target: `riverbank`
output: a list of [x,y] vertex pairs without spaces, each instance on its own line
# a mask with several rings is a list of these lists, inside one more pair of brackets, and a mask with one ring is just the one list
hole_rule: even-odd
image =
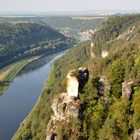
[[[35,110],[36,108],[39,104],[41,100],[41,95],[40,95],[36,103],[33,107],[31,111],[30,113],[29,111],[29,113],[25,118],[20,124],[19,128],[18,129],[14,135],[11,139],[12,140],[17,140],[17,139],[20,135],[20,129],[21,131],[23,124],[24,126],[24,122],[25,124],[27,120],[28,121],[32,115],[32,114]],[[43,90],[42,91],[43,93]]]
[[33,60],[31,59],[26,59],[24,60],[20,60],[20,61],[10,65],[11,66],[7,66],[5,69],[4,67],[2,71],[1,69],[0,76],[0,94],[3,94],[8,88],[10,84],[17,74],[28,64]]
[[[80,44],[74,48],[70,51],[66,53],[65,54],[62,58],[57,59],[57,60],[52,67],[49,73],[46,84],[44,85],[44,89],[42,88],[43,89],[41,94],[36,104],[31,111],[24,120],[24,121],[20,123],[20,127],[19,128],[16,132],[12,139],[13,140],[14,140],[24,139],[26,135],[27,139],[41,139],[41,140],[45,139],[46,135],[46,133],[45,133],[48,122],[50,120],[51,114],[52,113],[51,110],[50,105],[51,107],[52,100],[55,94],[60,93],[61,93],[61,89],[63,88],[66,81],[63,80],[66,75],[67,71],[74,67],[78,68],[79,66],[83,65],[90,55],[88,54],[89,50],[90,42],[85,42],[84,44]],[[63,85],[59,85],[59,83],[62,83]],[[74,61],[76,60],[81,60],[79,61]],[[73,63],[72,64],[72,65],[69,64]]]
[[[39,107],[41,100],[42,102],[42,95],[43,94],[40,94],[40,95],[37,101],[30,112],[29,113],[25,118],[20,124],[19,128],[18,129],[14,135],[11,140],[18,140],[18,137],[20,137],[20,133],[22,133],[21,130],[24,125],[24,123],[25,125],[30,118],[31,120],[31,118],[34,112],[35,113],[36,112],[36,108],[38,108],[38,105]],[[54,61],[60,57],[62,56],[60,54],[59,56],[53,59],[52,61]],[[45,90],[46,83],[44,87],[42,90],[42,92],[40,92],[43,93]],[[51,77],[50,76],[51,71],[50,73],[49,71],[49,76],[47,80],[50,80]]]
[[9,65],[5,67],[1,70],[0,71],[0,95],[4,93],[8,88],[10,84],[12,81],[21,70],[26,66],[34,61],[38,60],[39,59],[45,55],[40,55],[42,56],[37,56],[30,58],[24,59]]
[[45,56],[59,52],[60,52],[67,49],[68,48],[62,48],[64,49],[60,48],[62,49],[56,49],[55,51],[53,50],[49,52],[43,54],[39,56],[36,56],[34,57],[21,60],[19,60],[19,61],[9,65],[0,70],[0,95],[4,93],[8,88],[10,84],[12,81],[21,70],[26,66],[34,61],[35,61]]

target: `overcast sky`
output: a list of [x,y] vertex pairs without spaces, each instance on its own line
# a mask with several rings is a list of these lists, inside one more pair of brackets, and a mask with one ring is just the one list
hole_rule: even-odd
[[79,11],[96,10],[139,10],[140,8],[140,0],[0,0],[0,11]]

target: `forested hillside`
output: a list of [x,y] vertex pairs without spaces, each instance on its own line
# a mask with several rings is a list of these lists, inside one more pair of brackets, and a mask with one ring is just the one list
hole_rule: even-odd
[[[140,63],[139,59],[140,55],[140,15],[132,15],[130,16],[112,17],[107,20],[100,28],[94,36],[92,42],[94,42],[93,50],[95,57],[90,59],[89,66],[91,76],[89,81],[85,88],[85,91],[79,96],[85,105],[84,115],[85,117],[84,122],[82,122],[83,132],[82,130],[82,135],[84,135],[84,139],[115,140],[130,140],[135,139],[136,133],[140,128],[140,103],[138,102],[140,95]],[[103,51],[107,51],[108,55],[105,57],[101,56]]]
[[35,23],[26,23],[22,22],[24,23],[18,23],[14,24],[8,23],[1,23],[0,26],[0,67],[9,63],[11,63],[11,62],[22,58],[29,57],[36,55],[39,55],[46,52],[52,51],[56,49],[65,48],[68,46],[69,40],[63,35],[57,31],[53,29],[49,26],[47,25],[43,25]]
[[[140,15],[126,15],[128,16],[112,17],[104,22],[92,38],[92,42],[94,45],[92,51],[90,47],[90,41],[85,42],[80,44],[54,63],[54,65],[42,94],[36,106],[32,112],[28,117],[21,125],[20,129],[14,138],[14,140],[30,140],[28,139],[37,140],[45,140],[45,131],[52,112],[50,106],[51,106],[54,95],[58,94],[66,90],[66,74],[70,69],[77,68],[82,66],[86,66],[89,70],[90,74],[90,78],[83,91],[79,94],[79,98],[82,103],[81,112],[83,116],[82,120],[78,118],[75,120],[72,119],[70,123],[72,125],[64,125],[63,123],[59,123],[58,138],[65,140],[69,140],[73,139],[73,134],[70,132],[74,132],[77,134],[75,139],[86,140],[135,140],[139,134],[140,124],[140,101],[139,103],[140,95]],[[105,58],[102,54],[103,50],[107,52]],[[91,51],[93,52],[95,57],[91,56]]]
[[102,23],[102,25],[99,30],[93,37],[93,39],[96,45],[100,44],[101,46],[104,42],[109,41],[110,41],[114,39],[120,34],[124,31],[125,31],[129,28],[130,28],[136,24],[137,25],[139,23],[140,17],[139,15],[127,15],[129,16],[124,16],[116,17],[118,16],[114,17],[111,17],[107,20]]

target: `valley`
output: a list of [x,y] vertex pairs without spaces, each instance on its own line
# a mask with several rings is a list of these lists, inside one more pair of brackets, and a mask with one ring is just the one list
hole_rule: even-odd
[[[4,94],[0,96],[0,105],[2,114],[0,120],[1,125],[0,132],[3,131],[2,137],[7,140],[32,140],[57,140],[69,140],[73,139],[80,140],[138,140],[140,127],[140,110],[139,106],[140,92],[140,14],[132,14],[128,15],[116,15],[108,17],[71,16],[61,17],[47,17],[5,18],[1,18],[2,26],[5,30],[0,30],[0,67],[5,69],[1,70],[1,86],[3,81],[12,81],[8,89]],[[87,76],[89,74],[85,83],[82,78]],[[75,95],[74,97],[69,94],[68,90]],[[2,25],[5,21],[9,22],[7,25]],[[70,83],[68,75],[72,78]],[[7,109],[2,111],[4,105]],[[81,74],[86,69],[87,73]],[[15,114],[21,114],[19,118]],[[6,119],[10,121],[5,123]],[[11,116],[6,118],[3,116]],[[0,88],[3,92],[3,87]],[[10,118],[14,119],[11,122]],[[7,127],[10,128],[8,132]],[[4,133],[7,131],[6,136]]]
[[[8,23],[5,24],[5,20],[0,22],[0,51],[0,68],[1,66],[0,77],[0,110],[1,114],[0,121],[0,138],[7,140],[10,140],[14,135],[18,129],[18,127],[22,126],[22,122],[27,115],[31,116],[30,115],[30,111],[37,106],[36,103],[39,97],[40,98],[43,87],[48,75],[49,71],[51,68],[53,61],[63,54],[65,50],[69,49],[79,42],[78,35],[72,34],[68,37],[45,24],[40,23],[32,21],[28,22],[24,21],[20,22],[17,21],[13,22],[12,19],[8,19]],[[80,41],[89,39],[89,37],[85,36],[81,36]],[[3,110],[3,108],[4,107],[7,109]],[[18,116],[15,115],[18,114]]]
[[[139,123],[140,113],[139,103],[140,91],[139,83],[140,79],[139,75],[140,65],[139,57],[140,31],[139,33],[140,25],[140,14],[136,15],[114,16],[103,22],[98,31],[93,36],[92,41],[86,41],[79,44],[59,59],[55,61],[41,96],[36,107],[27,118],[26,120],[19,129],[13,140],[24,139],[30,139],[34,140],[36,139],[47,140],[52,138],[61,140],[66,139],[80,139],[85,140],[89,139],[104,140],[108,139],[109,140],[115,139],[120,140],[137,140],[139,137],[140,121]],[[78,67],[86,67],[89,71],[89,79],[82,91],[79,91],[79,95],[69,102],[63,93],[67,93],[67,81],[66,76],[71,70],[80,68]],[[79,111],[79,116],[75,117],[72,113]],[[134,26],[136,27],[133,31],[128,33]],[[118,36],[123,36],[123,38],[118,38]],[[70,111],[71,106],[74,110]],[[101,54],[106,51],[105,55]],[[80,101],[80,110],[79,107],[79,99]],[[126,33],[126,37],[122,35]],[[59,113],[59,117],[55,115]],[[71,116],[67,117],[69,113]],[[50,125],[51,121],[52,125]]]

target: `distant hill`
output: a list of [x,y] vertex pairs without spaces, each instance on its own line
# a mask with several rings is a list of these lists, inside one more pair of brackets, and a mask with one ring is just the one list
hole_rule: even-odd
[[104,42],[109,41],[114,39],[120,34],[124,31],[128,29],[129,28],[130,28],[134,25],[138,25],[140,21],[140,15],[138,14],[134,15],[130,15],[122,16],[113,16],[108,19],[109,20],[104,21],[100,27],[99,31],[93,36],[93,41],[94,39],[95,44],[102,44]]
[[48,25],[44,25],[44,26],[39,24],[33,23],[26,23],[22,22],[24,23],[18,23],[13,25],[9,23],[10,24],[0,24],[0,42],[1,44],[10,45],[29,45],[40,42],[45,40],[54,39],[65,39],[64,35],[60,34],[60,33],[49,26]]
[[45,24],[45,25],[40,24],[36,23],[26,22],[22,22],[20,23],[13,24],[11,23],[1,23],[0,26],[0,67],[2,63],[3,64],[10,63],[10,62],[20,58],[29,56],[38,55],[44,53],[50,49],[55,46],[55,48],[65,46],[66,48],[66,40],[67,38],[65,36],[49,26]]

